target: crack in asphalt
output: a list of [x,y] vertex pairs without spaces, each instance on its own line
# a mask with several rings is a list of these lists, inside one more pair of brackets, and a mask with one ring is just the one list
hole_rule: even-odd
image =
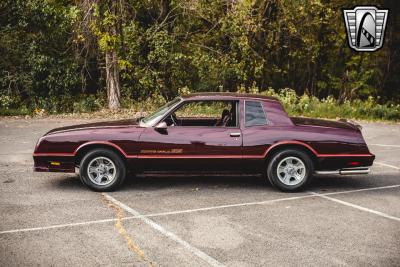
[[154,263],[149,260],[146,256],[144,251],[140,248],[140,246],[136,244],[132,238],[127,232],[123,224],[123,220],[125,216],[125,212],[122,208],[115,204],[107,198],[106,197],[104,193],[101,193],[101,197],[103,202],[110,208],[113,209],[116,215],[117,219],[115,223],[115,226],[119,233],[125,240],[127,244],[129,249],[137,255],[139,256],[140,260],[146,262],[151,267],[155,267]]

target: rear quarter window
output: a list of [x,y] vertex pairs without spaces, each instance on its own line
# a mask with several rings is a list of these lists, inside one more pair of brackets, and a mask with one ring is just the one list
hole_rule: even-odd
[[267,125],[268,123],[267,119],[262,106],[261,102],[257,101],[245,101],[245,126],[248,127],[254,126]]

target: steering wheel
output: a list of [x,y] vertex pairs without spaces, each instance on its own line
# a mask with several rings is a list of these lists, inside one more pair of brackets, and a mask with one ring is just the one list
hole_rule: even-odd
[[170,117],[172,122],[175,126],[179,126],[177,117],[176,117],[175,113],[171,114]]

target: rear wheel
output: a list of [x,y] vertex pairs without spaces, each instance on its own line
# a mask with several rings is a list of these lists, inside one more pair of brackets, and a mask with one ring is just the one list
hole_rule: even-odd
[[313,163],[308,154],[300,150],[294,149],[288,149],[280,151],[273,155],[271,159],[268,164],[267,173],[268,178],[271,184],[279,189],[283,191],[292,192],[301,190],[305,188],[310,182],[312,178],[313,170]]
[[91,189],[95,191],[111,191],[116,189],[124,181],[126,174],[126,169],[125,164],[121,157],[113,151],[107,149],[99,148],[88,152],[83,158],[81,162],[79,172],[81,181]]

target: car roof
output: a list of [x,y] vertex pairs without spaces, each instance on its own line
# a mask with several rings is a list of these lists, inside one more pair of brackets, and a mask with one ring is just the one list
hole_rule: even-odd
[[261,95],[257,94],[237,93],[225,92],[205,92],[203,93],[194,93],[181,96],[183,99],[188,100],[222,100],[243,99],[254,99],[263,100],[274,101],[278,101],[278,99],[274,97]]

